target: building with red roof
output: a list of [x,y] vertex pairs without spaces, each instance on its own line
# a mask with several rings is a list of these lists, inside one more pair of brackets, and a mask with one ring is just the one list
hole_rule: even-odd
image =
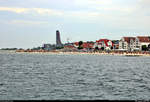
[[120,41],[119,42],[119,49],[122,50],[126,50],[130,51],[134,49],[135,47],[135,43],[134,43],[136,38],[134,37],[122,37]]
[[148,47],[150,43],[150,36],[139,36],[135,37],[122,37],[122,38],[119,42],[119,49],[122,50],[120,49],[125,50],[131,51],[136,50],[142,50],[142,46],[145,45]]
[[150,46],[150,36],[137,36],[136,38],[136,42],[135,42],[137,49],[138,47],[141,51],[142,50],[142,46],[145,45],[146,45],[146,47]]
[[97,40],[94,46],[96,48],[97,46],[100,50],[103,46],[104,49],[109,48],[111,49],[114,45],[113,44],[111,40],[105,39],[99,39],[101,40]]
[[150,43],[150,36],[137,36],[138,41],[142,43]]
[[73,45],[65,45],[64,48],[72,49],[75,48]]
[[[94,42],[83,42],[83,44],[81,46],[86,49],[92,49],[94,45]],[[74,45],[75,47],[79,47],[79,42],[75,42]]]

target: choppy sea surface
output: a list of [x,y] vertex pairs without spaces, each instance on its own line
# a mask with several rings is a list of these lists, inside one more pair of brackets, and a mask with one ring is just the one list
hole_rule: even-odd
[[0,100],[144,100],[150,100],[150,57],[128,57],[124,56],[102,55],[81,55],[47,54],[42,54],[20,53],[0,52]]

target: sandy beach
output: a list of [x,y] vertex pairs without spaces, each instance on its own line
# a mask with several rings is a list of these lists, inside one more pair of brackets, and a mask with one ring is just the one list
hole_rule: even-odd
[[136,53],[138,52],[134,53],[136,52],[129,52],[131,53],[125,52],[108,52],[110,53],[104,52],[60,52],[62,51],[54,52],[49,52],[51,51],[47,52],[49,51],[45,52],[40,51],[42,52],[38,51],[32,52],[22,52],[16,51],[16,53],[30,53],[35,54],[33,53],[46,54],[64,54],[71,55],[69,54],[76,55],[107,55],[122,56],[150,56],[150,53],[148,52],[144,52]]

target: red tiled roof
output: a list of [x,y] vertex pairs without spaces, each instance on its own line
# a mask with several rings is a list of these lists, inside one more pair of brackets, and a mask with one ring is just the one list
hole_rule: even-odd
[[[96,41],[97,43],[104,42],[106,46],[108,46],[108,42],[111,41],[112,42],[111,40],[105,39],[101,39]],[[113,42],[112,44],[113,47]]]
[[138,38],[140,42],[149,42],[150,44],[150,36],[137,36],[137,38]]
[[105,39],[101,39],[96,41],[97,42],[101,42],[102,41],[107,42],[111,40]]
[[95,44],[91,43],[83,43],[82,47],[83,45],[83,48],[93,48],[93,45]]
[[[85,48],[93,48],[94,44],[95,43],[91,43],[83,42],[82,47]],[[77,42],[73,43],[77,46],[79,46],[79,42]]]
[[79,42],[74,42],[74,46],[79,46]]
[[126,42],[129,43],[130,43],[131,38],[134,42],[135,41],[135,37],[123,37]]
[[74,46],[68,45],[63,47],[67,48],[74,48]]

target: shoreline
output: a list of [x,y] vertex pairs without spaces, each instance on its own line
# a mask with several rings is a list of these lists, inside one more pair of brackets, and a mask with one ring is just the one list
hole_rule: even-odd
[[17,51],[14,53],[25,53],[38,54],[58,54],[62,55],[60,54],[71,55],[106,55],[119,56],[150,56],[150,53],[127,53],[125,52],[121,53],[109,52],[111,53],[103,52],[60,52],[62,51],[56,52],[17,52]]
[[110,53],[106,52],[69,52],[55,51],[43,51],[45,52],[41,51],[32,51],[34,52],[26,51],[19,51],[15,50],[11,51],[13,50],[9,51],[3,51],[5,50],[1,51],[0,52],[4,53],[3,52],[17,53],[21,53],[36,54],[55,54],[64,55],[62,54],[67,55],[104,55],[119,56],[146,56],[150,57],[150,52],[129,52],[131,53],[127,52],[108,52]]

